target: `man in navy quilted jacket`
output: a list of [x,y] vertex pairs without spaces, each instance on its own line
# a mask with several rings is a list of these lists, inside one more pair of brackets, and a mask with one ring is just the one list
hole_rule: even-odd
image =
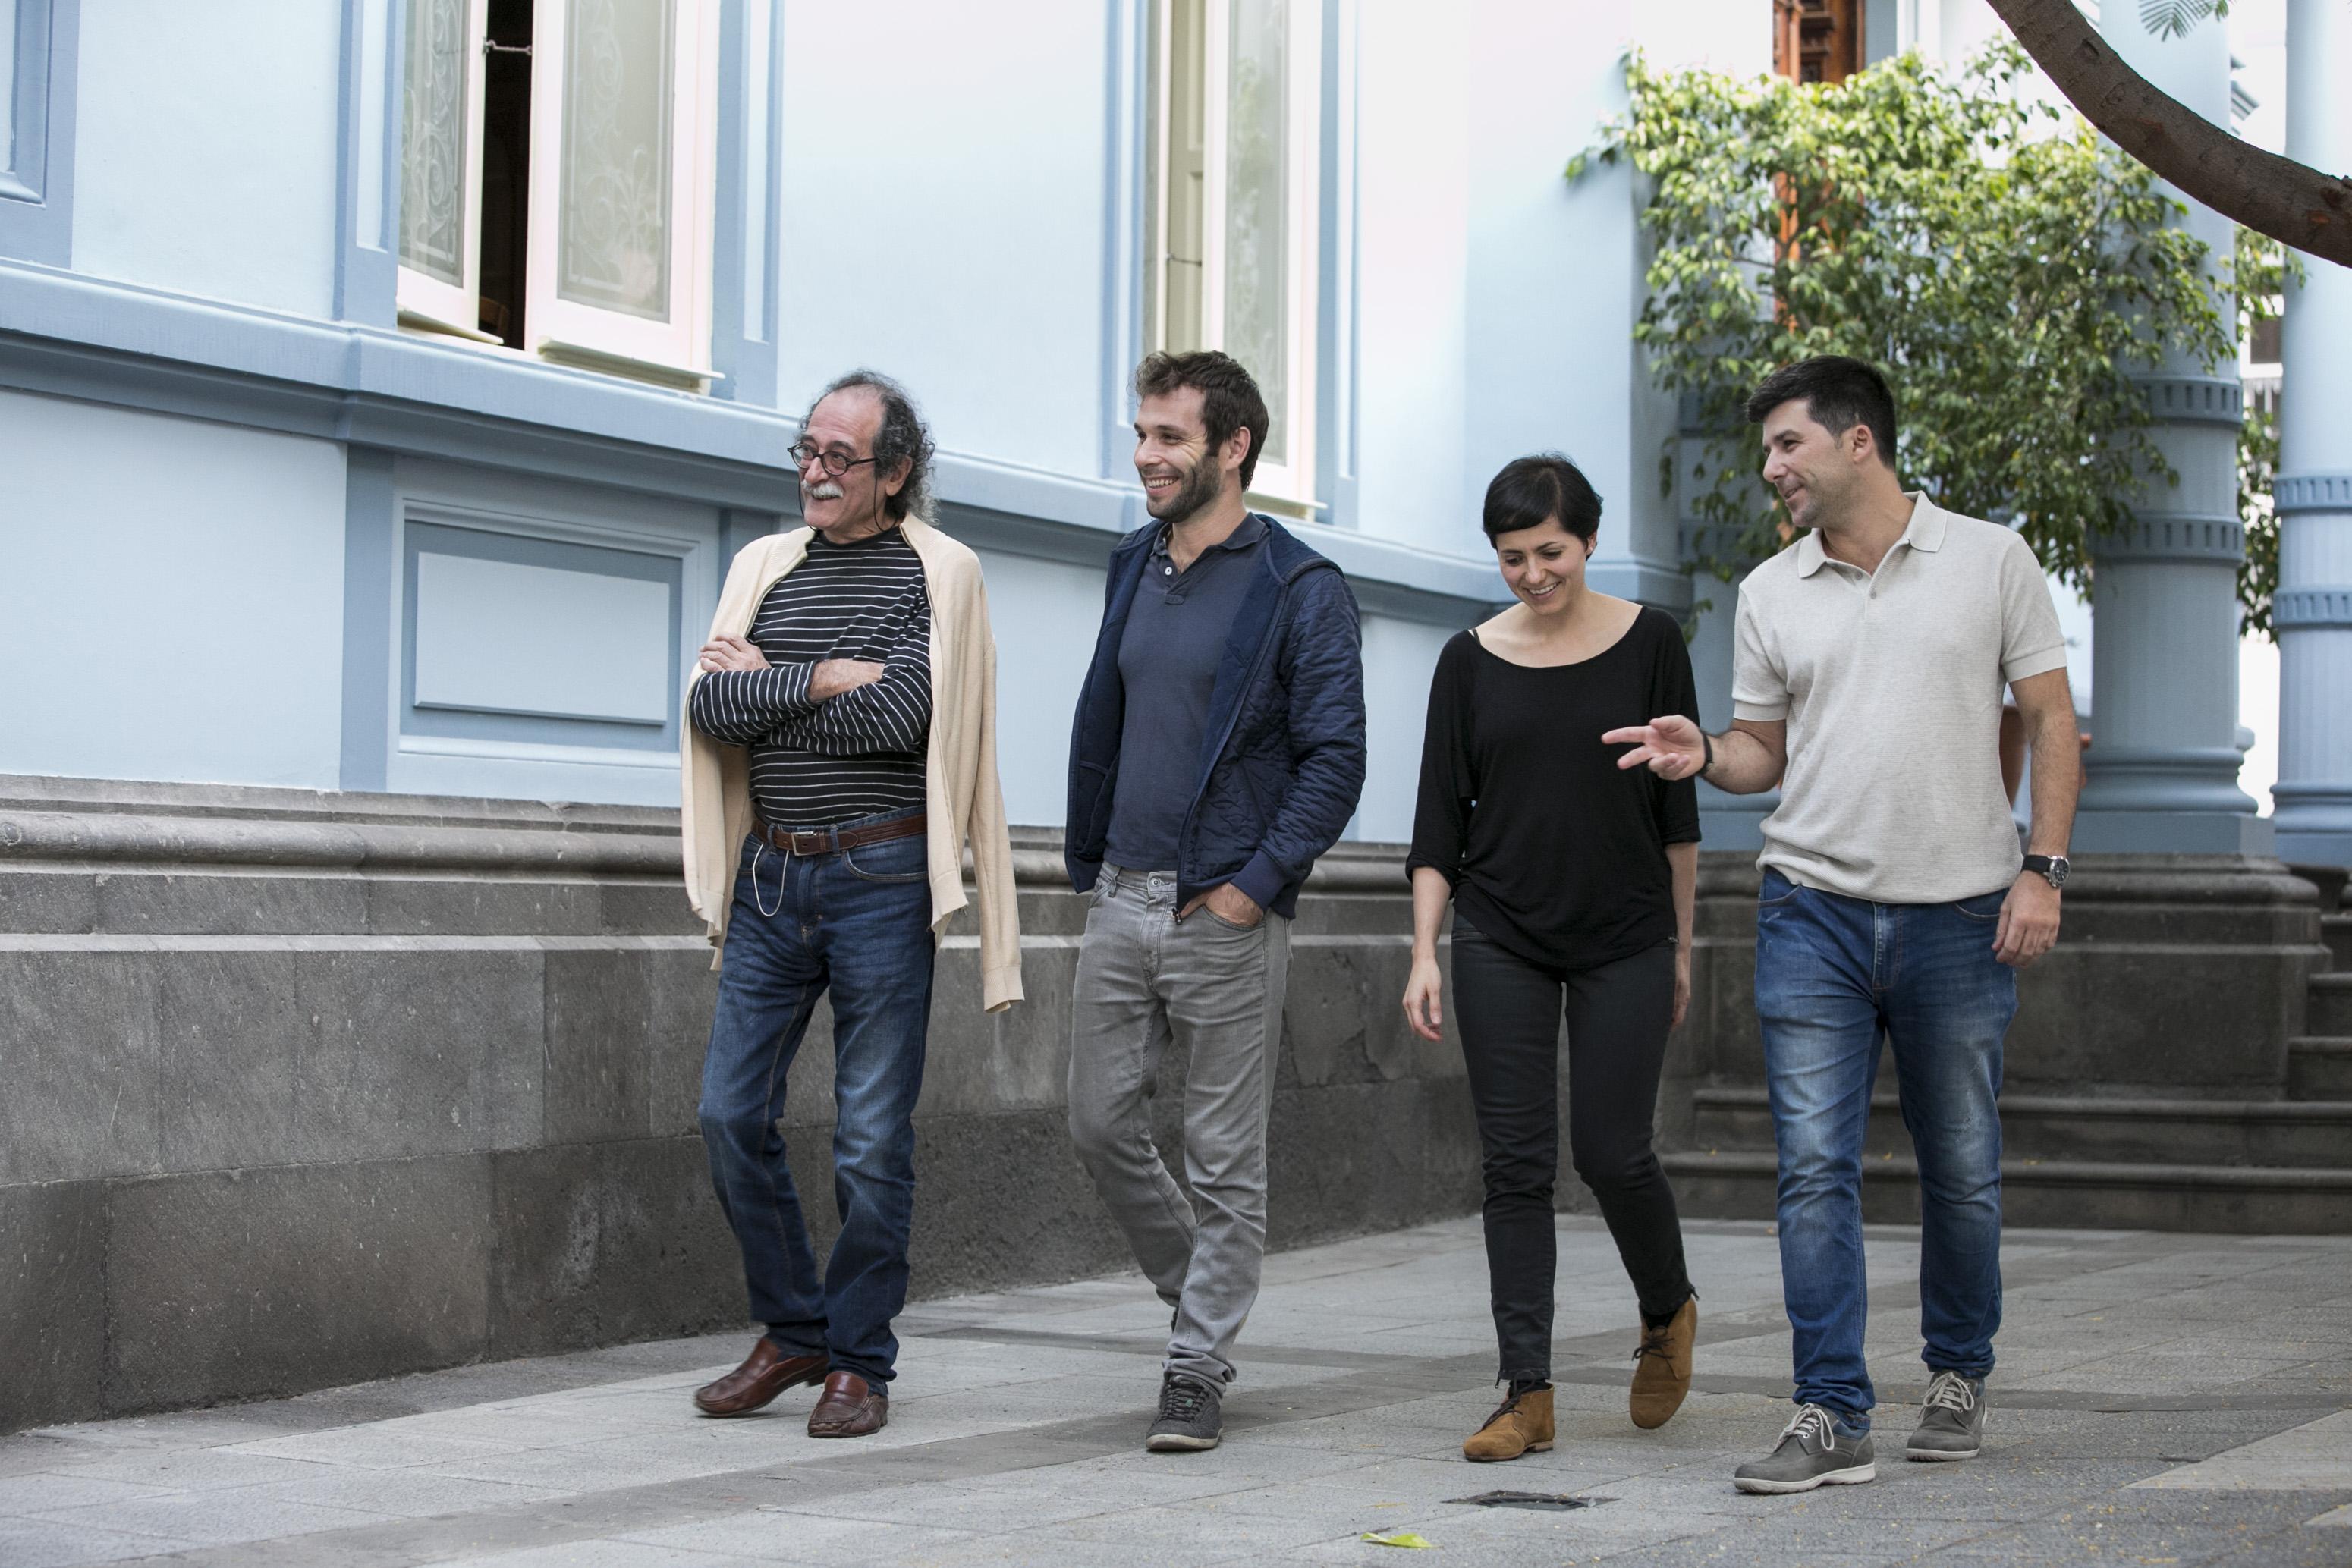
[[[1365,721],[1357,603],[1337,567],[1244,500],[1271,423],[1258,386],[1240,362],[1216,351],[1151,355],[1137,371],[1136,463],[1152,522],[1122,539],[1110,559],[1104,621],[1079,700],[1071,750],[1066,855],[1074,887],[1092,895],[1076,980],[1068,1115],[1077,1150],[1144,1271],[1173,1312],[1158,1416],[1146,1437],[1152,1450],[1200,1450],[1216,1446],[1235,1338],[1257,1292],[1265,1236],[1266,1137],[1282,1015],[1290,919],[1305,876],[1353,816],[1365,774]],[[1190,1197],[1161,1163],[1148,1111],[1162,1050],[1172,1039],[1187,1051],[1184,1151]]]

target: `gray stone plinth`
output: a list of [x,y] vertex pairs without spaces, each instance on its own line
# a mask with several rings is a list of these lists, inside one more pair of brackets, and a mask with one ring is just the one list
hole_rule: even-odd
[[[0,778],[0,1030],[11,1084],[0,1100],[0,1308],[29,1352],[0,1384],[0,1426],[247,1398],[475,1360],[655,1338],[741,1323],[746,1309],[736,1254],[711,1198],[695,1111],[715,983],[709,949],[677,885],[677,814],[656,810]],[[1328,857],[1299,915],[1274,1122],[1272,1238],[1278,1246],[1468,1211],[1477,1204],[1476,1149],[1456,1048],[1416,1042],[1400,1015],[1410,916],[1399,850],[1347,846]],[[1057,834],[1022,831],[1017,847],[1028,1002],[1003,1015],[982,1014],[970,915],[952,925],[940,963],[918,1134],[918,1292],[1031,1284],[1116,1267],[1127,1253],[1072,1154],[1064,1124],[1071,986],[1083,906],[1062,882]],[[832,1239],[830,1015],[822,1009],[793,1075],[782,1130],[820,1247]],[[1160,1095],[1162,1141],[1181,1151],[1176,1094]]]

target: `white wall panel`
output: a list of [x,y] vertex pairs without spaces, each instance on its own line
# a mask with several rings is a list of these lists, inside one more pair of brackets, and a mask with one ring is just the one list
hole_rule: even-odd
[[344,470],[341,450],[328,443],[1,392],[0,395],[0,772],[331,788],[339,780]]
[[433,552],[418,556],[416,576],[415,700],[419,706],[461,707],[508,713],[664,724],[669,717],[671,592],[668,583]]
[[1370,614],[1363,621],[1363,649],[1367,699],[1367,780],[1351,837],[1367,841],[1403,842],[1411,839],[1430,680],[1440,651],[1454,632],[1444,627]]
[[332,315],[341,5],[325,0],[236,0],[232,4],[189,4],[183,0],[96,0],[81,6],[73,264],[77,269],[170,290],[321,317]]
[[1026,0],[1014,22],[1001,8],[929,0],[794,1],[784,7],[781,145],[783,208],[780,402],[796,413],[823,383],[853,366],[867,364],[903,380],[924,407],[945,447],[1087,476],[1098,473],[1104,421],[1122,416],[1103,407],[1107,6],[1088,0]]
[[1359,428],[1360,526],[1365,532],[1433,549],[1466,551],[1478,543],[1475,513],[1465,513],[1465,427],[1469,370],[1465,352],[1468,264],[1469,57],[1463,27],[1438,24],[1417,6],[1366,6],[1360,24],[1358,196]]
[[988,552],[982,564],[998,653],[999,767],[1009,821],[1034,826],[1059,826],[1066,817],[1068,746],[1077,695],[1094,650],[1105,585],[1102,570]]

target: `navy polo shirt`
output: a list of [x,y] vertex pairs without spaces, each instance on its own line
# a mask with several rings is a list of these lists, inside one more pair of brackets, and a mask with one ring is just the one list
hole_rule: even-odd
[[1251,512],[1224,541],[1207,549],[1180,572],[1169,554],[1167,525],[1161,525],[1130,607],[1118,654],[1124,692],[1123,730],[1106,853],[1109,863],[1136,871],[1171,871],[1177,868],[1179,835],[1200,783],[1202,748],[1215,675],[1237,612],[1265,545],[1267,522]]

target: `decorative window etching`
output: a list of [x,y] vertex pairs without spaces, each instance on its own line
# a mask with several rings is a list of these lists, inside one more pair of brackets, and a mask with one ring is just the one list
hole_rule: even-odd
[[671,319],[671,192],[675,0],[570,0],[566,30],[558,292],[562,298],[663,322]]
[[467,0],[408,0],[403,123],[400,263],[449,287],[464,287],[467,244],[467,130],[469,74]]
[[1286,0],[1232,0],[1224,256],[1224,349],[1248,369],[1258,382],[1273,417],[1263,457],[1272,465],[1285,463],[1289,382],[1287,302],[1289,285],[1287,256],[1288,5]]

